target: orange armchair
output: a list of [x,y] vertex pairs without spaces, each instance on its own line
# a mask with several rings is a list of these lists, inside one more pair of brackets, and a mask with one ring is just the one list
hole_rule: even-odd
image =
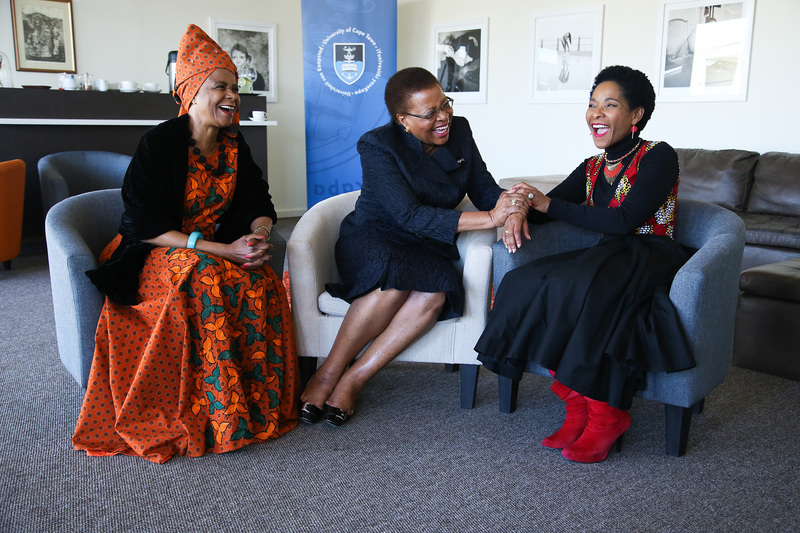
[[0,262],[4,263],[5,270],[9,270],[11,266],[11,260],[19,256],[21,244],[23,207],[25,183],[25,162],[19,159],[8,161],[0,163]]

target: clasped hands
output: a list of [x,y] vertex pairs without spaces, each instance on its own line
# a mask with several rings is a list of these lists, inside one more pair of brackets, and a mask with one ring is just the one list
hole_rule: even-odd
[[550,199],[535,187],[523,182],[516,184],[507,191],[502,193],[494,209],[489,214],[495,222],[503,225],[502,240],[509,253],[515,253],[522,244],[522,237],[531,240],[527,217],[530,208],[546,213],[549,206]]
[[267,240],[265,236],[258,233],[250,233],[240,238],[228,245],[232,261],[246,269],[256,269],[265,266],[271,258],[271,251],[275,248]]

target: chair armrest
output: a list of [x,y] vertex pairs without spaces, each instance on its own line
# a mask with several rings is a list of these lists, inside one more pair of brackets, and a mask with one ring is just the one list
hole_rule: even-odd
[[473,316],[487,313],[491,289],[491,278],[493,249],[492,248],[496,234],[495,229],[487,229],[460,233],[456,243],[459,250],[460,258],[457,262],[457,269],[461,272],[465,298],[465,306],[463,320]]
[[707,367],[709,361],[713,361],[718,372],[726,373],[732,350],[734,320],[738,295],[738,287],[745,236],[744,224],[737,215],[720,207],[709,204],[693,207],[691,213],[680,210],[688,203],[683,199],[679,205],[679,216],[686,215],[679,223],[683,235],[704,240],[691,243],[700,247],[675,276],[670,291],[670,298],[679,314],[687,334],[694,348],[696,360]]
[[355,191],[327,199],[314,206],[302,216],[294,228],[287,244],[287,251],[293,318],[299,357],[318,357],[317,348],[319,343],[322,315],[318,306],[318,298],[324,292],[326,283],[341,281],[333,257],[342,219],[352,210],[359,193]]
[[122,210],[122,201],[119,189],[112,189],[83,194],[68,198],[54,206],[48,213],[45,222],[46,239],[59,354],[64,365],[82,387],[86,387],[94,349],[94,337],[104,298],[84,273],[97,266],[97,258],[105,245],[111,240],[116,232]]
[[37,167],[39,175],[42,198],[43,210],[45,215],[53,205],[70,196],[66,179],[52,162],[45,157],[39,160]]
[[498,287],[506,273],[535,259],[591,246],[597,243],[601,239],[601,234],[573,226],[562,221],[554,221],[549,223],[530,226],[531,240],[526,240],[523,236],[523,243],[516,253],[509,253],[501,240],[496,242],[493,247],[494,255],[494,278],[495,286]]

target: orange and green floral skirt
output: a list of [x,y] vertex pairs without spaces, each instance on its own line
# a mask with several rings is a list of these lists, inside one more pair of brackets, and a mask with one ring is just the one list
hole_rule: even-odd
[[86,394],[73,438],[74,447],[91,455],[135,454],[160,464],[175,455],[195,456],[232,451],[252,443],[273,439],[293,429],[297,423],[298,369],[291,316],[283,283],[268,266],[258,270],[245,270],[225,260],[202,252],[180,248],[156,248],[150,253],[140,278],[139,305],[132,306],[117,305],[106,299],[97,327],[95,352]]

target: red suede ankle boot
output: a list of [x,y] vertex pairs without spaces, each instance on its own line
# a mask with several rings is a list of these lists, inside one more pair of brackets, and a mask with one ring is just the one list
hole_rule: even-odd
[[617,443],[618,451],[621,447],[621,437],[631,425],[631,418],[627,411],[614,408],[605,403],[586,398],[588,406],[588,423],[582,435],[572,444],[568,446],[562,451],[562,455],[569,460],[584,463],[600,462],[605,460],[613,445]]
[[559,430],[542,441],[542,445],[549,448],[558,449],[563,449],[577,440],[584,431],[587,423],[588,415],[588,409],[585,397],[555,380],[550,389],[561,399],[566,403],[566,417],[563,424]]

